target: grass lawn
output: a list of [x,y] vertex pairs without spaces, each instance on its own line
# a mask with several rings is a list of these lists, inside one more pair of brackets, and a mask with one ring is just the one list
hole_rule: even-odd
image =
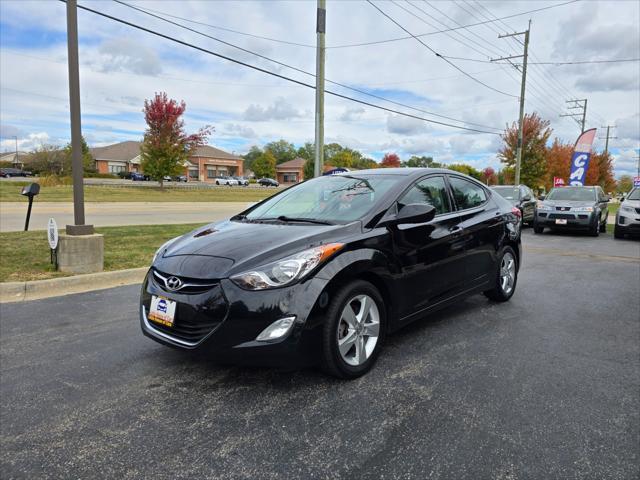
[[[186,233],[202,224],[183,224],[181,225],[165,225],[110,227],[96,228],[97,233],[104,234],[104,265],[105,271],[142,267],[149,265],[153,255],[159,246],[167,240],[174,237]],[[16,232],[0,233],[0,282],[36,280],[65,276],[68,274],[55,271],[50,263],[50,251],[47,241],[46,231],[34,231],[30,232]]]
[[[162,190],[157,187],[116,187],[92,185],[84,185],[85,202],[252,202],[261,200],[274,194],[279,190],[271,188],[251,187],[244,188],[238,187],[223,187],[207,189],[195,189],[169,188]],[[73,201],[71,185],[61,186],[42,186],[36,201],[41,202],[69,202]],[[0,182],[0,201],[8,202],[27,201],[26,197],[20,195],[20,191],[27,182],[10,182]]]

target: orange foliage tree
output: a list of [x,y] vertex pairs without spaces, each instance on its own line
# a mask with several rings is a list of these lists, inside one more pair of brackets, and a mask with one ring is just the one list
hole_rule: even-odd
[[547,172],[544,184],[547,191],[553,187],[553,181],[554,177],[562,178],[567,185],[570,171],[570,164],[574,146],[570,144],[564,144],[556,137],[551,147],[547,150],[546,154]]
[[[520,183],[536,188],[544,183],[546,174],[546,165],[545,156],[547,148],[546,144],[552,132],[549,121],[541,118],[536,112],[525,115],[523,127],[523,151],[521,168]],[[500,160],[509,167],[514,167],[516,163],[516,157],[518,133],[518,123],[514,122],[506,127],[502,137],[504,144],[497,154]]]

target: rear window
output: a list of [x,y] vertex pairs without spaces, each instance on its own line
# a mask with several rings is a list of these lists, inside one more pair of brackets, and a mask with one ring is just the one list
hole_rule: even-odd
[[519,200],[519,189],[516,187],[491,187],[491,191],[492,190],[499,194],[504,198],[508,200]]
[[459,210],[463,210],[477,207],[485,203],[487,199],[487,195],[484,188],[470,181],[457,177],[450,177],[449,180],[456,204]]

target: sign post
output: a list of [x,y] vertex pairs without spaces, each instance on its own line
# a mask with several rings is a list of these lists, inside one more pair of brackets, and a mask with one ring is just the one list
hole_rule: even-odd
[[58,265],[57,251],[58,241],[59,237],[57,224],[54,218],[50,218],[48,222],[48,226],[47,231],[48,241],[50,248],[51,262],[54,266],[57,271]]

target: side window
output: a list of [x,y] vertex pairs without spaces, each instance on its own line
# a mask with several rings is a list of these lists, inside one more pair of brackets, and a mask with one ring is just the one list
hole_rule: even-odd
[[399,201],[400,204],[405,205],[415,203],[424,203],[435,206],[436,214],[443,214],[451,211],[446,185],[443,177],[431,177],[418,182],[407,191]]
[[449,180],[457,207],[461,210],[473,208],[481,205],[485,203],[487,199],[486,192],[482,187],[464,179],[457,177],[449,177]]

